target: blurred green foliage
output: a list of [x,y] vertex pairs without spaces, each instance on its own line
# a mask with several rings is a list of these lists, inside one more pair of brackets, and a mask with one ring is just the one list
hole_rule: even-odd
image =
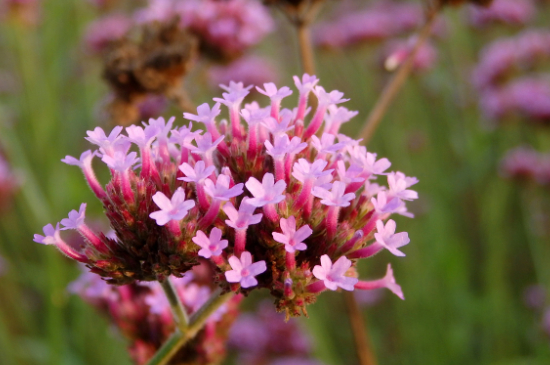
[[[420,199],[411,206],[415,219],[398,218],[399,230],[409,232],[411,243],[405,250],[408,256],[400,260],[383,251],[377,259],[361,263],[362,277],[382,277],[386,262],[390,260],[407,299],[403,302],[388,293],[380,304],[364,310],[379,364],[481,364],[510,365],[550,363],[550,345],[541,328],[541,318],[523,305],[523,290],[536,282],[550,289],[550,243],[548,237],[537,235],[533,228],[535,216],[548,209],[548,191],[503,180],[498,174],[498,164],[505,151],[527,141],[541,151],[550,148],[550,131],[519,121],[490,129],[480,116],[469,78],[481,47],[498,36],[513,34],[516,30],[499,28],[483,32],[468,29],[458,11],[449,8],[444,15],[448,21],[448,36],[437,43],[440,58],[436,69],[427,74],[415,75],[408,81],[367,148],[392,160],[392,168],[417,177]],[[97,116],[97,105],[107,90],[101,79],[99,62],[85,54],[81,42],[84,26],[96,16],[87,2],[80,0],[44,1],[41,22],[36,28],[5,20],[0,26],[0,69],[12,71],[17,82],[13,91],[0,96],[0,140],[3,152],[19,174],[22,185],[10,210],[0,218],[0,253],[10,265],[0,281],[0,364],[128,364],[124,341],[93,309],[65,291],[67,284],[78,276],[79,268],[51,247],[42,247],[31,240],[46,223],[55,222],[87,200],[89,216],[101,217],[101,208],[83,181],[80,171],[58,161],[66,155],[78,156],[87,146],[85,131],[104,124]],[[327,89],[339,89],[352,100],[345,106],[361,113],[342,130],[354,137],[389,76],[380,69],[373,45],[347,50],[317,53],[318,75]],[[328,293],[309,309],[310,318],[303,321],[316,340],[317,356],[328,364],[356,364],[343,298],[337,293]],[[300,72],[293,30],[279,17],[279,29],[259,50],[280,65],[284,84],[291,85],[290,76]],[[195,103],[208,102],[214,95],[195,74],[186,84]],[[179,123],[184,123],[179,111],[173,110]]]

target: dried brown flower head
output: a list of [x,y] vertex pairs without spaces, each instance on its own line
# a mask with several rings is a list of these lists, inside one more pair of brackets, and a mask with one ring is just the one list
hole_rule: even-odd
[[152,23],[142,26],[138,31],[137,40],[127,37],[110,44],[103,56],[104,68],[103,76],[113,90],[115,98],[107,107],[112,120],[118,124],[129,124],[135,121],[139,113],[137,104],[149,94],[172,96],[181,87],[182,79],[191,67],[197,53],[197,41],[193,36],[178,27],[177,20],[167,23]]

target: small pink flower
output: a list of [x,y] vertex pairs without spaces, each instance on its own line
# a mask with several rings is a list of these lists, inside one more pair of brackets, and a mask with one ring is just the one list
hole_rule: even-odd
[[228,260],[233,270],[225,272],[225,277],[229,283],[240,283],[242,288],[249,288],[257,285],[258,283],[256,276],[266,271],[267,267],[265,261],[261,261],[253,263],[251,253],[245,250],[242,254],[240,259],[232,255]]
[[111,169],[115,171],[123,172],[127,170],[133,168],[131,167],[141,160],[137,157],[137,152],[131,152],[126,155],[126,153],[120,151],[116,151],[112,157],[106,154],[102,156],[102,161]]
[[310,164],[306,159],[302,158],[295,162],[293,166],[292,176],[302,183],[304,183],[308,180],[312,179],[315,180],[315,186],[321,186],[331,182],[333,178],[331,174],[335,169],[331,169],[323,171],[323,169],[327,166],[328,162],[324,160],[319,159]]
[[271,155],[275,159],[279,158],[283,158],[287,154],[293,154],[297,153],[301,151],[307,147],[307,143],[301,143],[301,138],[294,136],[291,141],[287,134],[283,134],[276,137],[275,140],[275,145],[272,145],[268,139],[264,142],[266,149],[267,154]]
[[283,234],[276,232],[271,232],[274,240],[285,245],[285,250],[290,253],[297,251],[303,251],[307,249],[306,244],[302,242],[313,233],[312,229],[307,225],[303,226],[296,230],[296,220],[294,216],[291,216],[287,219],[281,218],[280,222],[280,226]]
[[100,147],[100,152],[109,156],[113,156],[116,151],[120,151],[125,152],[129,149],[130,143],[119,135],[123,128],[122,126],[116,126],[107,137],[105,133],[101,127],[97,127],[92,131],[87,131],[88,137],[84,138],[93,144],[94,144]]
[[327,154],[332,154],[340,150],[346,146],[346,143],[341,142],[334,144],[336,136],[332,134],[327,133],[323,133],[322,137],[320,139],[314,135],[311,138],[312,142],[311,143],[314,148],[320,153]]
[[405,200],[413,200],[418,199],[418,193],[415,191],[407,189],[409,187],[417,183],[419,181],[413,177],[406,177],[403,173],[399,172],[392,172],[387,175],[389,190],[388,195],[399,198]]
[[78,213],[75,209],[68,213],[68,218],[62,219],[60,223],[65,227],[60,230],[75,229],[79,229],[77,228],[84,224],[85,217],[86,203],[82,203],[80,207]]
[[330,206],[346,207],[350,205],[350,201],[355,198],[355,194],[353,193],[344,194],[346,186],[343,182],[339,181],[335,181],[332,186],[331,191],[318,186],[314,187],[312,191],[312,195],[321,199],[321,203],[325,205]]
[[186,163],[179,166],[179,168],[187,177],[182,177],[177,179],[189,182],[193,182],[197,184],[202,184],[215,170],[215,166],[211,166],[205,167],[205,161],[197,161],[194,167]]
[[192,153],[197,154],[206,155],[212,153],[216,148],[223,140],[225,136],[221,136],[213,142],[211,133],[207,132],[203,135],[195,135],[195,141],[198,145],[196,147],[189,143],[185,147],[189,149]]
[[34,235],[34,241],[45,245],[56,245],[60,240],[60,233],[59,222],[54,229],[53,224],[48,224],[43,227],[44,236],[37,234]]
[[315,86],[314,92],[317,97],[319,101],[319,105],[322,106],[328,107],[328,106],[337,104],[348,101],[351,99],[344,99],[342,98],[344,94],[338,90],[334,90],[329,93],[326,92],[324,88],[320,86]]
[[247,189],[250,191],[254,198],[246,200],[248,204],[258,207],[262,207],[268,204],[276,204],[285,199],[285,195],[283,194],[286,188],[286,183],[284,180],[280,180],[275,183],[273,174],[267,172],[263,177],[261,184],[255,177],[250,177],[246,184]]
[[225,249],[228,245],[228,240],[221,240],[222,235],[222,231],[215,227],[211,230],[210,237],[207,237],[205,233],[199,230],[196,235],[192,240],[194,243],[201,247],[201,250],[199,250],[198,255],[208,259],[212,256],[217,256],[221,255],[223,249]]
[[255,206],[248,204],[248,199],[245,198],[241,203],[238,212],[235,208],[232,203],[226,203],[223,208],[223,210],[226,214],[230,220],[225,220],[225,223],[236,230],[246,230],[248,226],[253,224],[257,224],[261,221],[263,214],[253,214],[256,208]]
[[181,187],[176,190],[171,199],[159,191],[153,195],[153,200],[161,210],[151,213],[150,217],[155,220],[159,226],[163,226],[172,220],[178,221],[182,219],[187,215],[189,210],[195,206],[195,202],[192,200],[185,200],[186,194],[184,190]]
[[216,117],[220,114],[220,104],[216,103],[211,109],[208,104],[209,103],[204,103],[197,107],[197,115],[189,113],[184,113],[184,118],[194,121],[201,122],[205,124],[209,124],[214,122]]
[[312,91],[319,81],[319,79],[315,76],[314,75],[310,76],[310,75],[306,73],[302,76],[302,80],[297,76],[293,76],[296,88],[299,90],[300,94],[304,94],[308,93]]
[[223,174],[218,175],[216,183],[209,179],[205,179],[205,191],[208,195],[214,199],[223,201],[227,201],[231,198],[241,195],[243,192],[243,188],[244,184],[242,183],[237,184],[229,189],[230,181],[230,177]]
[[339,287],[350,292],[354,290],[354,285],[358,282],[357,278],[346,277],[345,274],[351,266],[352,262],[344,256],[341,257],[333,264],[329,256],[325,254],[321,256],[321,266],[317,265],[313,268],[313,275],[318,279],[323,281],[326,288],[331,290],[335,290]]
[[291,95],[293,93],[292,90],[291,91],[289,87],[284,86],[279,89],[277,89],[276,85],[273,83],[264,83],[264,89],[262,89],[258,87],[256,87],[257,91],[267,96],[272,100],[279,101],[286,97]]
[[[276,141],[280,136],[287,136],[285,133],[295,128],[295,126],[292,126],[291,123],[294,117],[292,112],[287,109],[283,109],[280,114],[279,120],[272,117],[269,117],[262,120],[262,124],[267,128],[272,135]],[[299,138],[295,137],[293,138]]]
[[376,242],[380,243],[383,246],[389,251],[396,256],[405,256],[405,254],[398,249],[398,248],[408,244],[410,240],[407,232],[402,232],[395,234],[396,224],[394,220],[390,219],[387,222],[385,226],[382,220],[378,220],[376,223],[377,231],[374,235]]

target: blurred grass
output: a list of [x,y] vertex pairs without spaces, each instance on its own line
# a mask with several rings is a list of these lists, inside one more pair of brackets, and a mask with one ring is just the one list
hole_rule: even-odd
[[[399,230],[409,232],[411,243],[406,249],[407,257],[399,260],[385,252],[360,267],[363,277],[382,277],[386,263],[390,260],[407,299],[403,302],[391,295],[365,311],[380,364],[486,364],[505,365],[550,363],[550,345],[538,326],[539,319],[524,306],[521,293],[529,285],[539,282],[550,289],[549,240],[534,233],[533,212],[541,211],[548,202],[547,192],[513,184],[498,177],[498,162],[506,150],[528,140],[541,150],[550,148],[549,131],[517,123],[490,130],[479,114],[468,79],[481,45],[511,31],[502,29],[479,35],[466,27],[457,12],[447,11],[449,37],[437,43],[440,54],[439,66],[429,74],[412,77],[390,110],[368,149],[392,160],[392,168],[419,178],[419,200],[410,206],[417,215],[416,219],[398,218]],[[101,213],[77,168],[67,166],[58,161],[66,155],[78,156],[86,148],[85,131],[101,123],[94,117],[96,105],[105,92],[97,62],[84,55],[80,42],[84,25],[95,17],[89,6],[81,0],[44,1],[43,22],[36,30],[11,23],[0,24],[0,48],[4,50],[0,68],[14,70],[20,85],[12,94],[0,97],[0,104],[15,114],[14,122],[2,114],[0,141],[9,159],[25,180],[11,211],[0,220],[0,252],[11,265],[0,284],[0,364],[129,364],[123,341],[93,309],[65,292],[66,285],[78,275],[78,268],[54,250],[32,243],[32,235],[40,232],[45,223],[56,222],[82,202],[89,201],[89,216]],[[326,89],[339,89],[352,99],[346,107],[361,111],[357,118],[343,127],[343,133],[355,135],[388,77],[379,70],[375,47],[366,46],[339,52],[318,52],[317,71]],[[316,341],[318,357],[328,364],[356,364],[342,296],[327,292],[309,310],[310,318],[305,321]],[[281,82],[291,84],[290,75],[298,72],[298,62],[292,31],[283,28],[260,49],[278,60],[286,74]],[[190,91],[198,104],[213,97],[203,86],[193,86]]]

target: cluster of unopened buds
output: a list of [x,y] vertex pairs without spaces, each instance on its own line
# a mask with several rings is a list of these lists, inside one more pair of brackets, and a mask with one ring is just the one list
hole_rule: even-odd
[[[170,275],[181,276],[199,263],[199,258],[208,259],[214,270],[214,281],[225,291],[246,293],[256,288],[267,288],[276,299],[277,308],[291,315],[299,315],[324,289],[365,290],[386,287],[403,299],[402,288],[395,282],[390,264],[384,278],[373,281],[358,281],[355,266],[357,259],[371,257],[385,248],[398,257],[405,255],[398,249],[410,242],[406,232],[396,233],[396,223],[388,217],[394,213],[409,216],[404,201],[417,199],[417,193],[408,188],[418,181],[399,172],[387,172],[390,162],[385,158],[378,159],[357,141],[339,133],[340,126],[357,114],[337,105],[346,101],[340,91],[326,92],[316,77],[305,74],[302,78],[293,78],[299,93],[298,106],[293,110],[281,108],[282,100],[293,93],[289,87],[278,88],[270,82],[257,90],[271,100],[270,106],[262,107],[256,102],[241,106],[250,89],[232,81],[213,106],[204,103],[197,108],[197,115],[185,113],[185,118],[202,124],[206,131],[193,129],[193,125],[173,127],[174,120],[152,119],[140,126],[133,125],[126,128],[127,135],[121,135],[122,127],[116,127],[107,136],[100,127],[88,132],[87,140],[99,147],[98,151],[85,151],[79,159],[67,156],[63,162],[81,167],[89,186],[102,203],[116,237],[93,231],[84,223],[86,203],[55,226],[50,224],[44,227],[44,235],[35,235],[35,242],[55,245],[68,256],[80,262],[112,284],[126,284],[138,281],[161,281]],[[91,163],[97,155],[110,169],[112,177],[104,189],[97,179]],[[85,238],[85,245],[76,249],[61,239],[60,230],[75,229]],[[312,91],[317,98],[317,109],[309,119],[308,99]],[[217,121],[221,105],[227,107],[229,120]],[[382,174],[387,179],[388,187],[379,186],[374,180]],[[136,145],[141,155],[129,150]]]

